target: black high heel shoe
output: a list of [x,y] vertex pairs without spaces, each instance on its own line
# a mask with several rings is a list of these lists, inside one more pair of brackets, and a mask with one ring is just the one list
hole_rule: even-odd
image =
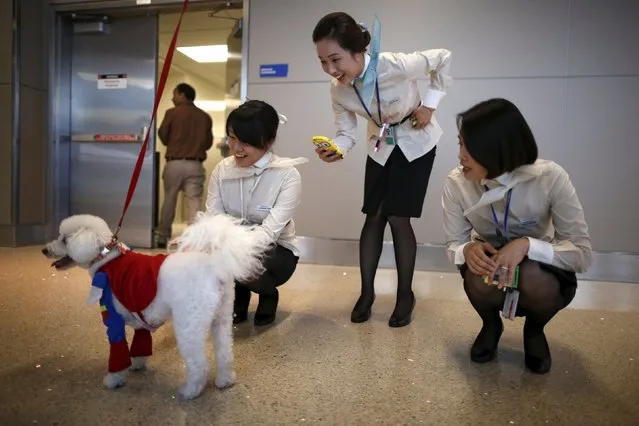
[[372,314],[372,306],[375,300],[375,294],[372,295],[372,297],[367,295],[362,294],[358,299],[351,313],[351,322],[356,323],[361,323],[365,322],[369,320]]
[[546,374],[551,370],[552,362],[549,346],[542,327],[540,327],[528,319],[526,319],[523,332],[525,356],[525,365],[530,371],[536,374]]
[[248,318],[248,310],[250,302],[251,296],[251,292],[248,288],[237,285],[235,287],[234,312],[233,310],[233,324],[239,324],[245,322]]
[[497,352],[498,344],[504,329],[502,321],[498,313],[494,321],[485,322],[481,330],[475,340],[471,348],[470,355],[472,361],[478,363],[486,363],[492,361],[495,357]]
[[276,313],[279,300],[279,293],[277,289],[275,289],[274,293],[268,294],[260,294],[259,301],[254,320],[254,326],[265,326],[273,323],[276,317]]
[[[389,327],[396,328],[402,327],[406,326],[411,323],[412,319],[412,315],[414,308],[416,304],[416,300],[413,292],[411,290],[410,295],[411,296],[401,295],[398,294],[396,306],[394,311],[389,320]],[[410,297],[412,299],[409,305],[406,302],[402,303],[402,298]],[[406,310],[406,306],[410,306],[410,308]]]

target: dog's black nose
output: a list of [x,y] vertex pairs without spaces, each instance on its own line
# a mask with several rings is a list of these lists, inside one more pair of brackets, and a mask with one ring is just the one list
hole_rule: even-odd
[[48,255],[48,253],[49,253],[47,248],[44,248],[43,247],[42,252],[44,255]]

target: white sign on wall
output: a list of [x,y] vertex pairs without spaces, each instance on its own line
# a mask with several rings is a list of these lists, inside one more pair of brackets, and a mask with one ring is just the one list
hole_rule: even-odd
[[127,74],[102,74],[97,76],[97,86],[98,90],[124,89],[126,89],[127,85]]

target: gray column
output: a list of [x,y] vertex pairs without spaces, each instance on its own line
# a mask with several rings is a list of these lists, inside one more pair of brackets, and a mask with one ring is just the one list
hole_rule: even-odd
[[49,8],[45,0],[0,0],[0,57],[12,59],[0,61],[0,246],[18,246],[44,242],[48,215],[47,200],[47,181],[49,150],[48,84],[49,68],[48,51],[50,32]]

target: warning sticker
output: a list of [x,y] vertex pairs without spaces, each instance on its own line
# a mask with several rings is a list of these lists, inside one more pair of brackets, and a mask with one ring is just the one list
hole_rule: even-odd
[[101,74],[97,76],[97,86],[98,90],[127,89],[127,74]]

